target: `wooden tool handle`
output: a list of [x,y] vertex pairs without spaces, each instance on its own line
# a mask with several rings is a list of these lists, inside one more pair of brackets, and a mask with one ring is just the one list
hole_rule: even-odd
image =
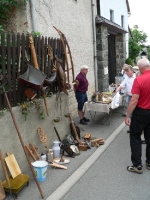
[[48,107],[47,108],[46,95],[44,94],[42,95],[43,97],[46,110],[47,116],[49,116]]
[[26,147],[25,145],[25,148],[28,152],[34,161],[36,161],[36,159],[32,152],[27,145]]
[[57,168],[58,166],[58,168],[67,169],[67,167],[56,163],[52,163],[48,165],[55,167],[53,168]]
[[7,157],[8,156],[11,155],[10,152],[6,152]]
[[73,120],[71,116],[71,113],[69,116],[72,126],[76,139],[80,145],[81,143],[82,145],[82,142],[79,138],[74,124]]
[[37,151],[35,147],[31,142],[29,145],[32,150],[36,155],[38,159],[42,159],[41,158]]
[[39,69],[37,61],[37,58],[35,50],[33,38],[31,34],[30,33],[29,38],[30,46],[32,58],[33,59],[34,67],[37,69]]

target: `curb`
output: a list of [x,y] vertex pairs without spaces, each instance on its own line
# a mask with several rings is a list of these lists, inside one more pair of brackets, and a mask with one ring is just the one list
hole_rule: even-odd
[[86,160],[71,176],[61,185],[45,200],[61,200],[62,198],[75,184],[86,172],[102,154],[113,141],[119,134],[124,127],[125,127],[125,123],[123,121],[118,128],[111,134],[105,142],[104,145],[102,145]]

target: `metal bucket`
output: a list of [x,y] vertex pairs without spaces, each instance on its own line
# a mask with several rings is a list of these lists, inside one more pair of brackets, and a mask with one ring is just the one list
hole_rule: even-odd
[[40,90],[42,89],[46,75],[39,70],[34,67],[31,65],[29,65],[27,70],[24,74],[20,75],[18,80],[19,80],[20,83],[24,83],[30,86],[35,89]]
[[34,168],[34,169],[38,182],[42,182],[46,180],[47,171],[48,165],[49,164],[45,161],[41,160],[37,161],[36,161],[32,163],[32,165]]

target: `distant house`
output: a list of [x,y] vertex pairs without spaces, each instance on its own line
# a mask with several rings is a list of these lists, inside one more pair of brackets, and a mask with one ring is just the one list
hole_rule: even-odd
[[147,58],[147,54],[146,50],[142,50],[140,53],[140,57],[143,58]]
[[[97,52],[97,56],[98,78],[98,87],[100,90],[104,90],[109,87],[107,86],[110,84],[115,82],[115,78],[119,73],[122,66],[128,56],[128,16],[130,12],[130,8],[129,5],[128,0],[112,0],[114,1],[106,0],[97,0],[97,5],[96,28],[96,34]],[[108,68],[108,75],[107,72],[107,66]]]

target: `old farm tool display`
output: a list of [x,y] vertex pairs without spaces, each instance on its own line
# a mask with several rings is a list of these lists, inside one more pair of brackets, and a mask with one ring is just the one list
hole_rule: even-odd
[[67,167],[65,166],[61,166],[63,165],[57,164],[55,163],[52,155],[49,149],[47,142],[47,135],[42,128],[39,127],[37,130],[38,133],[40,137],[40,141],[43,143],[47,150],[49,154],[52,161],[49,165],[53,166],[55,168],[67,169]]
[[41,160],[40,154],[38,152],[36,147],[31,143],[30,142],[29,146],[25,146],[26,149],[34,161]]
[[59,57],[55,57],[56,59],[56,63],[57,75],[57,79],[58,85],[60,89],[61,90],[66,94],[68,95],[68,93],[66,85],[66,75],[63,69],[62,68],[61,63],[63,62],[59,59],[57,58]]
[[83,142],[79,139],[76,128],[75,127],[72,117],[70,113],[66,114],[65,113],[65,117],[69,118],[72,126],[72,128],[74,132],[76,139],[79,144],[78,149],[82,151],[86,151],[88,146],[86,142]]
[[[26,57],[27,61],[28,67],[27,71],[23,74],[19,76],[19,79],[18,79],[20,83],[23,83],[29,86],[33,89],[40,90],[42,91],[42,95],[43,97],[46,110],[47,115],[49,116],[46,100],[45,90],[43,89],[43,85],[46,78],[46,75],[42,72],[40,71],[38,66],[36,54],[34,46],[34,42],[31,34],[30,33],[29,38],[30,46],[32,58],[33,60],[34,66],[30,65],[29,62],[29,60],[26,51],[25,52]],[[28,94],[29,90],[25,93],[28,98]]]
[[[66,87],[64,87],[68,90],[72,88],[70,87],[73,85],[78,85],[79,83],[76,79],[75,81],[74,70],[74,66],[72,57],[70,47],[66,38],[64,34],[58,29],[54,26],[53,26],[58,33],[60,37],[62,43],[64,55],[65,57],[66,67],[65,72],[67,72],[67,80]],[[70,75],[69,71],[71,70],[72,74],[72,82],[70,82]],[[71,66],[69,69],[68,56],[69,54],[70,64],[71,62]]]
[[40,71],[38,66],[36,54],[34,46],[34,42],[31,34],[30,33],[29,38],[31,53],[32,57],[34,66],[30,65],[29,62],[29,60],[26,52],[25,50],[25,54],[27,61],[28,68],[26,72],[23,74],[19,76],[19,81],[24,83],[30,86],[34,89],[41,90],[43,86],[45,78],[46,78],[46,75]]
[[64,155],[64,151],[65,153],[66,151],[69,156],[74,158],[75,157],[74,153],[70,147],[70,144],[69,143],[64,141],[65,140],[62,141],[56,128],[55,126],[54,129],[58,138],[58,139],[61,143],[61,146],[60,146],[62,150],[63,150],[62,155]]
[[36,183],[42,198],[44,198],[41,188],[36,178],[36,176],[33,168],[31,164],[27,154],[26,151],[25,147],[23,146],[25,146],[20,133],[16,120],[12,111],[12,110],[9,100],[7,96],[7,94],[5,90],[5,87],[4,86],[6,85],[6,81],[1,87],[4,93],[5,98],[10,112],[13,122],[17,132],[19,138],[23,149],[27,160],[33,175],[34,179]]
[[53,51],[50,45],[49,44],[47,45],[48,55],[52,63],[52,74],[50,78],[47,78],[47,76],[44,82],[44,85],[50,85],[51,84],[56,80],[57,72],[56,65],[55,67],[54,60]]

